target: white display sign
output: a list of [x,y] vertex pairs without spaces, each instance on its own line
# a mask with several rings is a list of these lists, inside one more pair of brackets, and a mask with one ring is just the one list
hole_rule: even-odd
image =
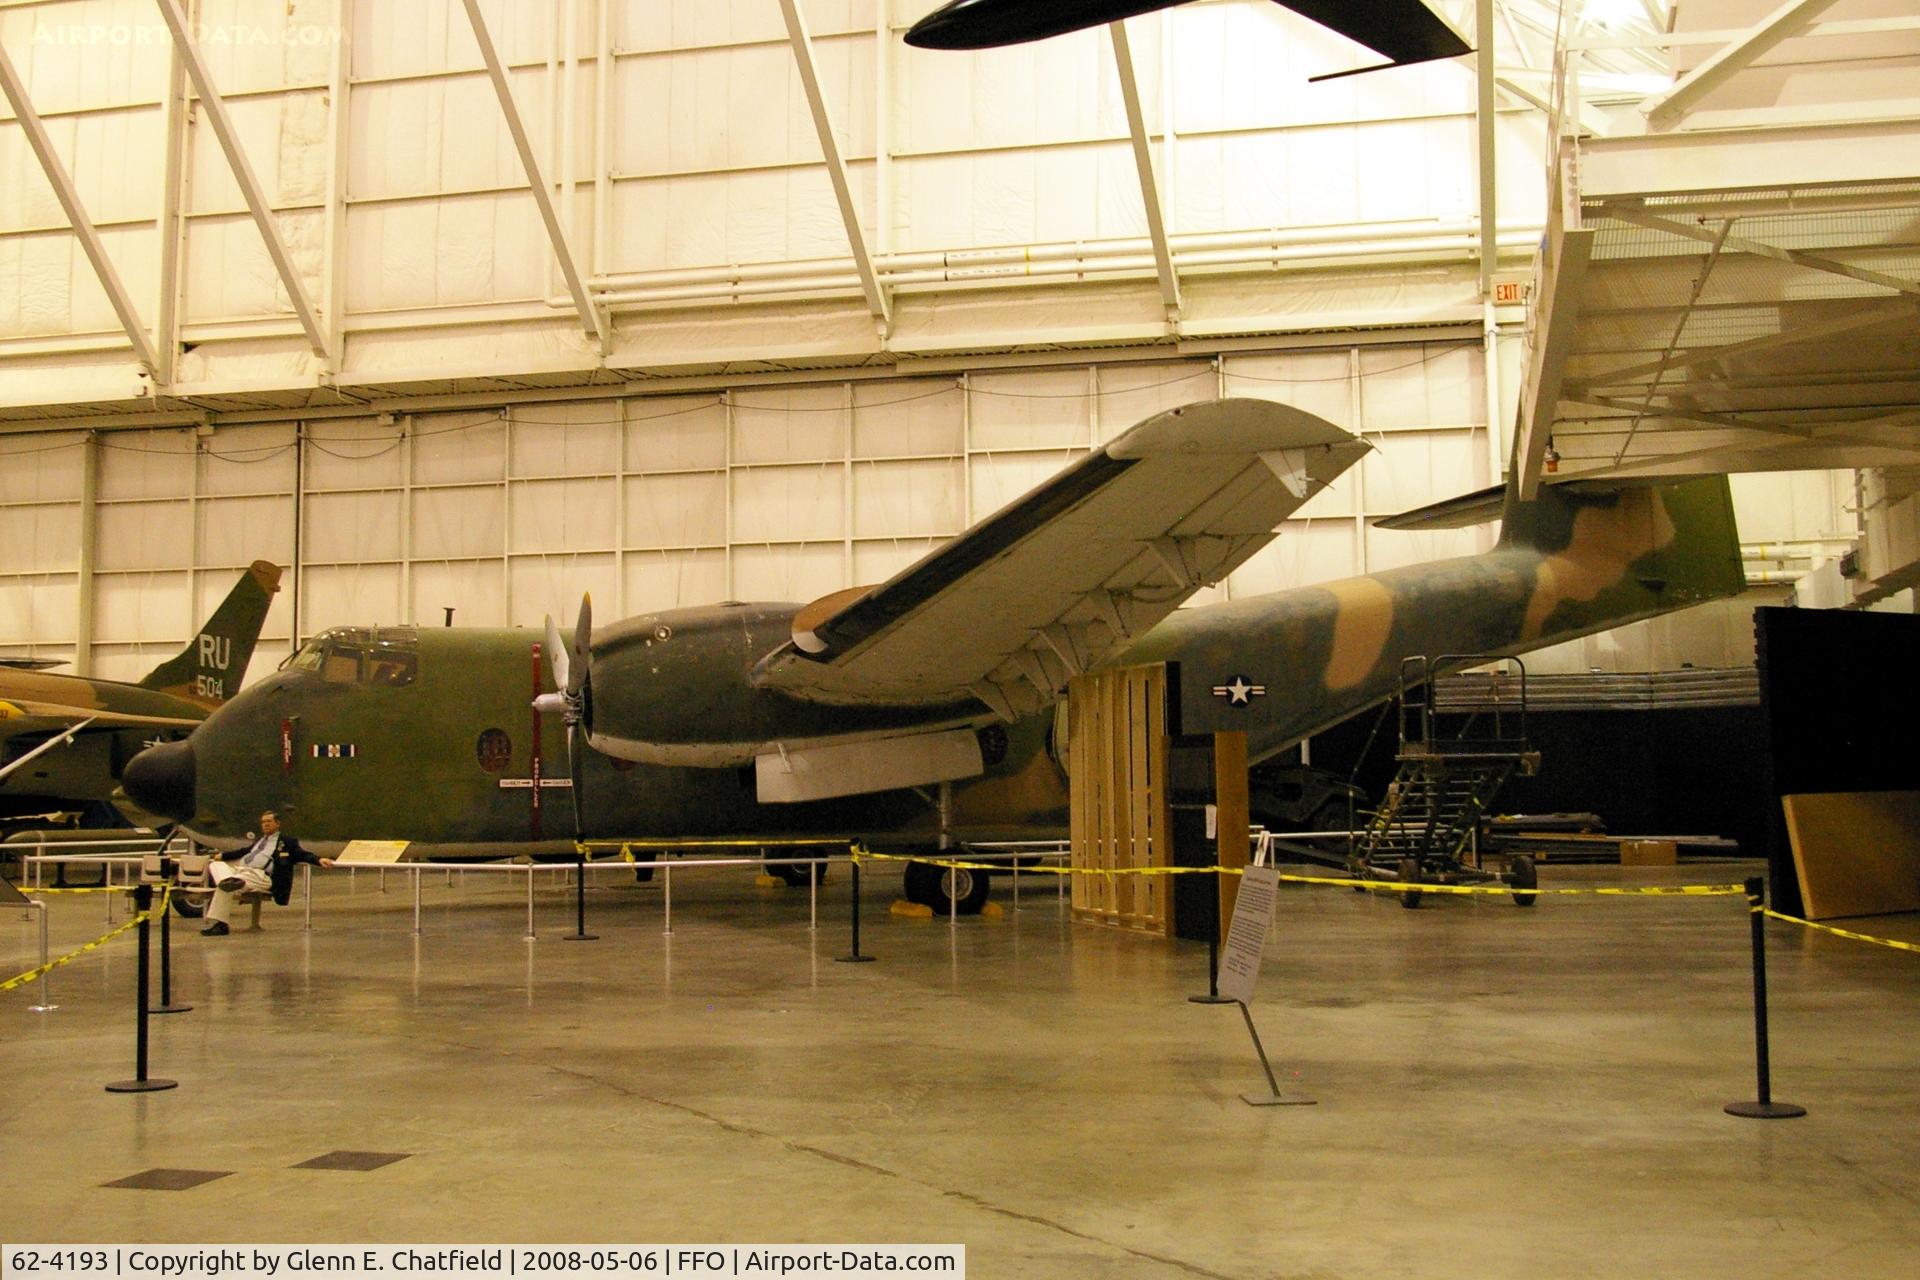
[[1217,985],[1220,995],[1244,1004],[1252,1000],[1267,936],[1274,918],[1279,873],[1272,867],[1247,866],[1244,870],[1229,930],[1224,940],[1219,962]]

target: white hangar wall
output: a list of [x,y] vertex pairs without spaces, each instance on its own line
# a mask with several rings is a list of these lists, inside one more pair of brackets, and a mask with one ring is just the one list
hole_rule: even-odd
[[283,653],[294,634],[346,622],[440,622],[449,605],[462,625],[538,624],[546,613],[569,618],[590,590],[603,618],[728,599],[800,600],[883,579],[1093,447],[1160,409],[1225,393],[1293,402],[1363,434],[1377,450],[1287,523],[1276,543],[1203,599],[1249,594],[1483,548],[1485,532],[1395,533],[1368,528],[1366,520],[1490,483],[1480,352],[1473,342],[1439,341],[1098,365],[1078,364],[939,377],[838,380],[706,394],[542,402],[498,409],[222,428],[209,436],[186,429],[0,435],[0,654],[71,655],[78,639],[80,558],[92,554],[92,666],[100,676],[135,678],[173,650],[251,560],[265,558],[294,567],[267,624],[263,658]]
[[[172,47],[153,0],[11,0],[0,4],[0,31],[164,366],[145,377],[19,126],[0,115],[0,417],[40,403],[184,412],[214,396],[334,403],[333,389],[523,374],[713,371],[741,361],[903,359],[1027,343],[1130,341],[1479,319],[1473,73],[1449,62],[1312,85],[1308,76],[1366,62],[1364,50],[1274,5],[1195,3],[1129,23],[1136,76],[1185,299],[1173,326],[1160,296],[1111,43],[1099,29],[1020,48],[962,55],[909,49],[897,35],[931,6],[923,0],[811,0],[803,6],[861,226],[894,302],[890,328],[875,330],[778,8],[771,0],[484,0],[482,6],[589,293],[612,322],[606,351],[581,330],[460,0],[187,0],[198,40],[318,321],[324,354],[311,349],[198,99],[172,91]],[[1521,272],[1543,221],[1543,116],[1518,98],[1501,99],[1498,240]]]
[[[182,87],[154,0],[0,0],[3,40],[160,356],[144,373],[15,121],[0,114],[0,653],[80,657],[103,676],[136,677],[177,646],[252,558],[292,565],[254,672],[320,626],[373,621],[524,623],[571,614],[583,589],[616,614],[738,597],[801,599],[885,575],[1149,411],[1220,392],[1291,400],[1367,436],[1378,449],[1219,591],[1241,595],[1476,549],[1486,533],[1400,534],[1368,529],[1365,519],[1491,483],[1509,443],[1488,437],[1482,330],[1499,330],[1501,423],[1513,421],[1521,307],[1487,310],[1479,290],[1473,76],[1447,62],[1313,85],[1308,76],[1370,60],[1359,49],[1273,5],[1197,2],[1128,25],[1182,293],[1177,317],[1161,297],[1110,44],[1100,31],[977,56],[921,53],[897,37],[933,0],[807,0],[804,6],[862,228],[893,300],[890,326],[871,317],[773,0],[482,0],[593,303],[611,322],[605,350],[582,332],[459,0],[187,0],[195,31],[319,323],[322,355],[304,332],[204,113]],[[1501,276],[1524,274],[1544,210],[1542,114],[1504,93],[1496,117]],[[1772,477],[1744,486],[1744,536],[1801,550],[1852,531],[1836,481]],[[1743,623],[1730,612],[1695,649],[1652,627],[1601,636],[1545,660],[1576,667],[1739,657]],[[1545,65],[1524,3],[1499,35],[1508,59]]]
[[[1485,549],[1489,529],[1407,534],[1370,528],[1366,520],[1486,486],[1498,472],[1485,427],[1481,353],[1469,340],[1246,353],[1207,360],[1062,365],[945,377],[839,380],[703,394],[542,402],[492,409],[223,428],[205,437],[190,429],[0,435],[0,654],[71,657],[78,641],[81,557],[91,555],[92,669],[108,678],[136,678],[178,647],[254,558],[292,568],[266,625],[256,679],[300,636],[342,623],[440,623],[448,606],[463,625],[538,625],[545,614],[569,619],[589,590],[603,618],[731,599],[801,600],[884,578],[1130,424],[1172,405],[1220,394],[1277,399],[1321,414],[1376,446],[1366,459],[1284,525],[1275,543],[1198,602],[1264,592]],[[1733,607],[1691,621],[1631,627],[1540,655],[1535,670],[1737,664],[1751,652],[1745,613]],[[1751,542],[1831,536],[1835,478],[1819,475],[1736,477],[1743,534]]]

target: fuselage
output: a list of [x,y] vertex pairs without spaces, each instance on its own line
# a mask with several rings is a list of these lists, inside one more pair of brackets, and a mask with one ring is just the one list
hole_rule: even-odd
[[[191,750],[192,831],[215,842],[243,839],[263,810],[273,809],[301,840],[320,849],[347,839],[405,839],[452,853],[481,853],[503,844],[556,852],[570,848],[574,834],[565,724],[561,716],[534,712],[532,698],[554,687],[541,633],[528,629],[401,629],[384,630],[377,646],[325,633],[296,659],[232,700],[177,751]],[[751,767],[648,764],[584,749],[581,772],[585,837],[646,840],[707,836],[767,837],[854,836],[914,843],[937,838],[936,814],[929,797],[911,789],[807,804],[759,804]],[[751,689],[732,634],[769,649],[786,636],[793,605],[729,605],[672,612],[670,645],[661,644],[658,676],[672,695],[657,700],[655,722],[668,734],[699,733],[725,743],[778,737],[784,716],[789,732],[813,733],[829,723],[822,709]],[[1034,717],[982,733],[986,774],[954,786],[953,828],[970,839],[1019,838],[1057,831],[1066,823],[1065,777],[1048,752],[1049,717]],[[877,727],[910,725],[915,717],[895,713],[854,719]]]
[[[1743,584],[1726,484],[1718,480],[1586,495],[1553,491],[1509,514],[1501,543],[1489,552],[1176,612],[1130,645],[1112,664],[1166,663],[1177,694],[1176,733],[1244,732],[1255,761],[1395,694],[1404,658],[1517,653],[1736,592]],[[137,804],[186,819],[196,834],[238,840],[271,807],[303,842],[396,838],[442,846],[569,844],[574,835],[564,717],[535,711],[533,698],[554,688],[541,634],[528,630],[336,628],[314,639],[280,670],[215,711],[187,743],[158,747],[128,765],[125,787]],[[792,635],[796,604],[728,604],[642,615],[593,634],[585,721],[593,747],[581,749],[582,835],[599,838],[858,836],[877,841],[931,842],[939,832],[931,789],[898,787],[824,801],[760,803],[751,761],[814,744],[865,740],[879,751],[926,729],[977,733],[984,773],[952,784],[951,833],[964,840],[1059,835],[1067,826],[1067,782],[1051,748],[1062,732],[1052,711],[1005,723],[972,699],[933,705],[831,705],[754,683],[755,667]]]

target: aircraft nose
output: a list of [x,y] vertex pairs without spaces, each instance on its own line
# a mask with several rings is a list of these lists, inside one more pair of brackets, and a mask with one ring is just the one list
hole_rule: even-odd
[[123,772],[122,785],[129,798],[143,810],[184,822],[194,818],[196,806],[196,760],[190,741],[184,740],[153,745],[140,752],[129,761]]

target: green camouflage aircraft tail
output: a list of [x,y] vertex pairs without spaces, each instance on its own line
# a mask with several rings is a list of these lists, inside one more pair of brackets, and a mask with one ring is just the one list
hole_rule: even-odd
[[[1128,661],[1179,661],[1183,731],[1245,729],[1255,761],[1398,693],[1402,660],[1414,656],[1517,654],[1740,592],[1744,581],[1728,483],[1722,476],[1659,484],[1574,481],[1544,488],[1527,502],[1498,487],[1378,521],[1384,527],[1410,529],[1461,527],[1500,517],[1499,543],[1485,553],[1419,564],[1177,612],[1131,651]],[[1263,695],[1225,701],[1236,676]]]
[[141,687],[175,695],[212,708],[238,692],[282,573],[281,568],[263,560],[252,564],[218,608],[181,652],[163,663],[138,682]]
[[1534,500],[1521,500],[1514,485],[1498,486],[1377,521],[1383,529],[1428,529],[1461,527],[1499,517],[1502,529],[1494,552],[1528,552],[1543,559],[1527,613],[1526,634],[1561,638],[1697,602],[1736,594],[1746,586],[1729,484],[1723,475],[1664,483],[1594,480],[1542,486]]

